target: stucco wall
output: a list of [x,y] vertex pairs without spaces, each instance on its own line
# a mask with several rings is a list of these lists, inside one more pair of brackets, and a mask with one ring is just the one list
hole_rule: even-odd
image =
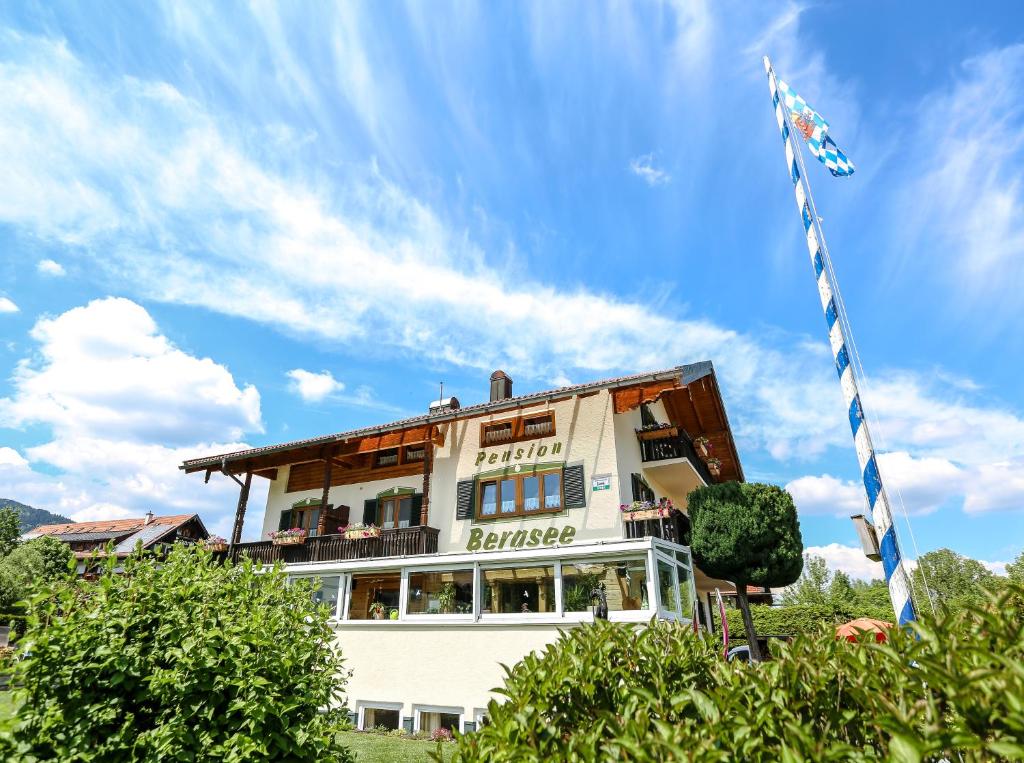
[[[539,651],[558,638],[559,632],[573,625],[485,625],[479,624],[432,626],[382,625],[378,623],[361,627],[350,623],[338,629],[336,641],[345,659],[346,669],[353,671],[345,691],[347,706],[355,711],[360,703],[403,703],[402,716],[412,716],[413,705],[421,704],[462,708],[465,720],[473,720],[474,709],[483,709],[492,697],[491,689],[504,685],[504,675],[499,663],[513,665],[533,650]],[[458,655],[452,653],[452,644],[458,644]]]

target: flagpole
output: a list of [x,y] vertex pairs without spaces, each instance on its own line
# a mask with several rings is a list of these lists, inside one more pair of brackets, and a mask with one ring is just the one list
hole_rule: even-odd
[[910,582],[900,549],[887,495],[878,467],[876,455],[861,401],[854,367],[850,360],[844,317],[837,308],[838,287],[833,278],[827,248],[816,210],[802,156],[788,112],[782,101],[770,61],[766,55],[764,63],[777,120],[784,141],[787,164],[794,187],[797,205],[804,225],[808,249],[814,270],[821,303],[829,329],[829,338],[853,433],[855,446],[893,608],[900,624],[917,619],[910,593]]

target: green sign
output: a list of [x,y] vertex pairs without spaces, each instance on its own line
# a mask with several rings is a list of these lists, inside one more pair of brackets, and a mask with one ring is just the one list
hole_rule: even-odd
[[576,534],[576,528],[572,526],[565,526],[561,528],[551,527],[546,529],[536,528],[529,530],[524,529],[504,531],[500,533],[494,532],[486,532],[480,528],[472,528],[466,550],[471,552],[481,550],[488,551],[505,549],[532,548],[540,546],[551,546],[557,543],[561,545],[571,544]]

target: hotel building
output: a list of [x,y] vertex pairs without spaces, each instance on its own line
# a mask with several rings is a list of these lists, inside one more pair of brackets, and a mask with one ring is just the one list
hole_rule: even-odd
[[[361,729],[381,725],[428,732],[441,725],[470,731],[483,720],[492,688],[503,684],[502,663],[510,665],[557,639],[560,631],[594,619],[604,598],[611,621],[643,623],[654,617],[672,620],[706,619],[710,590],[731,591],[729,583],[709,579],[693,566],[687,546],[687,494],[697,486],[744,478],[712,364],[700,363],[513,397],[511,379],[499,370],[491,376],[489,402],[462,408],[454,398],[436,402],[424,416],[333,435],[186,461],[180,468],[190,473],[227,475],[241,486],[230,555],[269,563],[283,560],[291,578],[316,578],[318,599],[330,605],[337,642],[351,672],[345,695],[354,721]],[[239,542],[252,478],[270,480],[262,535],[299,526],[308,532],[302,543]],[[378,537],[348,537],[340,530],[358,523],[380,527]],[[622,505],[669,500],[675,509],[622,511]]]

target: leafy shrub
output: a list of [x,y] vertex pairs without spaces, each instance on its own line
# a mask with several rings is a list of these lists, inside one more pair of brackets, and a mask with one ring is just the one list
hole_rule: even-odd
[[[847,621],[842,617],[837,617],[833,610],[825,606],[805,605],[797,605],[782,607],[773,607],[765,605],[751,605],[750,609],[756,632],[760,635],[784,635],[791,636],[818,632],[823,623],[837,623]],[[731,645],[733,641],[745,643],[746,641],[741,612],[737,609],[726,609]],[[719,626],[718,611],[713,612],[716,630]],[[720,641],[721,633],[715,633]]]
[[764,664],[726,663],[718,655],[718,643],[700,639],[687,628],[660,622],[641,628],[599,621],[565,633],[541,655],[532,654],[506,672],[505,701],[489,703],[490,724],[458,739],[453,761],[652,761],[675,760],[725,761],[1024,760],[1024,613],[1011,591],[986,607],[915,626],[916,635],[895,630],[887,644],[837,642],[829,625],[780,647],[778,658]]
[[3,740],[8,758],[27,761],[290,760],[352,761],[352,755],[337,742],[338,715],[319,710],[339,703],[342,660],[331,648],[332,633],[323,609],[312,602],[307,586],[289,586],[281,569],[261,573],[248,561],[237,566],[218,564],[208,552],[177,546],[163,562],[137,556],[124,562],[124,574],[114,574],[112,558],[98,581],[62,580],[31,602],[24,660],[18,662],[14,675],[24,683],[17,727]]

